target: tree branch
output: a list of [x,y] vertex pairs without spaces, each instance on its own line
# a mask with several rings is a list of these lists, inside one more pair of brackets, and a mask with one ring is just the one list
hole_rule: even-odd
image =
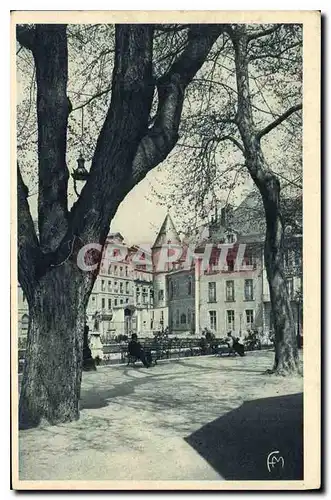
[[19,43],[24,47],[32,51],[34,49],[35,45],[35,36],[36,32],[35,28],[30,25],[17,25],[16,28],[16,38]]
[[133,165],[133,184],[137,183],[154,167],[166,158],[175,145],[178,139],[178,132],[182,110],[185,90],[203,64],[212,46],[221,33],[225,30],[225,25],[195,25],[189,30],[187,46],[174,62],[167,73],[160,78],[157,83],[158,97],[158,108],[156,118],[153,126],[142,140],[139,146]]
[[298,104],[290,108],[284,113],[276,119],[263,129],[261,130],[257,133],[257,139],[260,140],[263,136],[267,134],[272,130],[279,125],[284,121],[292,114],[302,109],[302,104]]
[[32,295],[33,288],[36,282],[36,277],[38,260],[41,255],[39,244],[31,215],[27,199],[28,197],[28,190],[23,181],[18,164],[17,165],[17,234],[18,256],[18,278],[21,285],[28,298],[33,296]]
[[110,92],[111,91],[111,87],[107,87],[105,90],[98,92],[92,96],[83,103],[79,105],[78,105],[72,109],[72,112],[77,110],[83,108],[92,102],[93,100],[98,98]]
[[238,140],[231,136],[229,135],[227,135],[220,138],[216,138],[217,142],[221,142],[227,140],[231,141],[243,154],[245,150],[243,146]]
[[153,25],[133,24],[128,25],[122,24],[116,26],[115,42],[115,58],[112,81],[111,101],[105,121],[99,135],[90,171],[89,178],[82,191],[70,214],[70,226],[67,234],[63,241],[63,245],[76,235],[82,243],[99,242],[103,244],[109,228],[109,222],[115,214],[119,204],[131,188],[132,168],[132,163],[139,144],[148,129],[148,121],[154,93],[155,84],[152,72]]
[[68,59],[66,25],[54,24],[44,25],[40,24],[35,27],[35,44],[33,48],[33,52],[36,68],[37,92],[38,144],[39,174],[38,218],[40,243],[43,251],[50,252],[55,250],[65,234],[67,229],[67,188],[69,176],[66,161],[67,126],[69,110],[69,102],[67,96]]
[[257,39],[271,34],[277,31],[281,28],[282,25],[281,24],[277,24],[277,25],[271,28],[252,33],[253,34],[248,34],[247,39],[248,42],[252,41]]

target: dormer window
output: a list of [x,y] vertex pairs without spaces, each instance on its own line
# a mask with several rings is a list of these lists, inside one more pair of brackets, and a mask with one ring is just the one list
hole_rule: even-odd
[[234,243],[235,241],[235,235],[232,233],[227,233],[227,243]]

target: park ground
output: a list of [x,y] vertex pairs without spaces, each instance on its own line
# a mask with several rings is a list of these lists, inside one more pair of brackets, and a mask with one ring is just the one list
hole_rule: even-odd
[[[243,358],[205,356],[162,362],[152,368],[117,366],[99,367],[97,372],[83,373],[80,420],[72,423],[21,431],[19,439],[19,480],[119,480],[181,480],[298,479],[302,479],[302,401],[303,379],[299,377],[282,378],[263,374],[272,365],[273,355],[272,351],[250,352]],[[284,467],[280,469],[279,464],[269,473],[267,466],[267,455],[276,450],[284,457]]]

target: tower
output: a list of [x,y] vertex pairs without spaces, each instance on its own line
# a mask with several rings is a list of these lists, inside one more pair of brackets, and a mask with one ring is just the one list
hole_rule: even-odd
[[155,315],[155,328],[162,330],[168,325],[168,313],[167,302],[168,300],[166,276],[168,271],[172,269],[172,264],[167,262],[161,266],[161,259],[166,255],[170,256],[173,251],[170,246],[167,250],[167,245],[181,245],[181,240],[169,213],[167,213],[152,248],[153,270],[154,307]]

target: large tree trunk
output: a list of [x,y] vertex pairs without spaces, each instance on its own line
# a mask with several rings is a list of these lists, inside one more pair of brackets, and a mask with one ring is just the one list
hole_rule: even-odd
[[265,189],[261,192],[265,209],[266,221],[265,262],[270,293],[274,331],[275,335],[275,358],[272,373],[283,375],[300,372],[297,342],[294,320],[283,269],[283,237],[284,231],[279,204],[279,183],[277,179],[273,174],[266,180]]
[[232,39],[235,51],[235,59],[238,96],[237,124],[243,143],[243,153],[245,157],[245,162],[249,172],[262,197],[265,211],[266,221],[265,262],[270,291],[271,303],[275,334],[275,358],[273,370],[269,370],[270,372],[283,375],[298,372],[299,368],[297,342],[292,310],[284,276],[283,263],[283,227],[280,206],[280,187],[278,179],[267,167],[261,147],[261,137],[270,131],[273,127],[267,127],[261,131],[257,131],[254,121],[253,116],[249,82],[248,64],[249,60],[248,51],[248,45],[249,41],[245,25],[239,25],[229,31]]
[[79,419],[79,402],[82,367],[83,339],[85,316],[84,292],[82,290],[82,280],[73,263],[69,262],[54,268],[44,275],[36,286],[29,300],[30,312],[30,319],[27,344],[26,361],[24,368],[19,407],[19,422],[21,428],[36,426],[44,421],[53,424]]

